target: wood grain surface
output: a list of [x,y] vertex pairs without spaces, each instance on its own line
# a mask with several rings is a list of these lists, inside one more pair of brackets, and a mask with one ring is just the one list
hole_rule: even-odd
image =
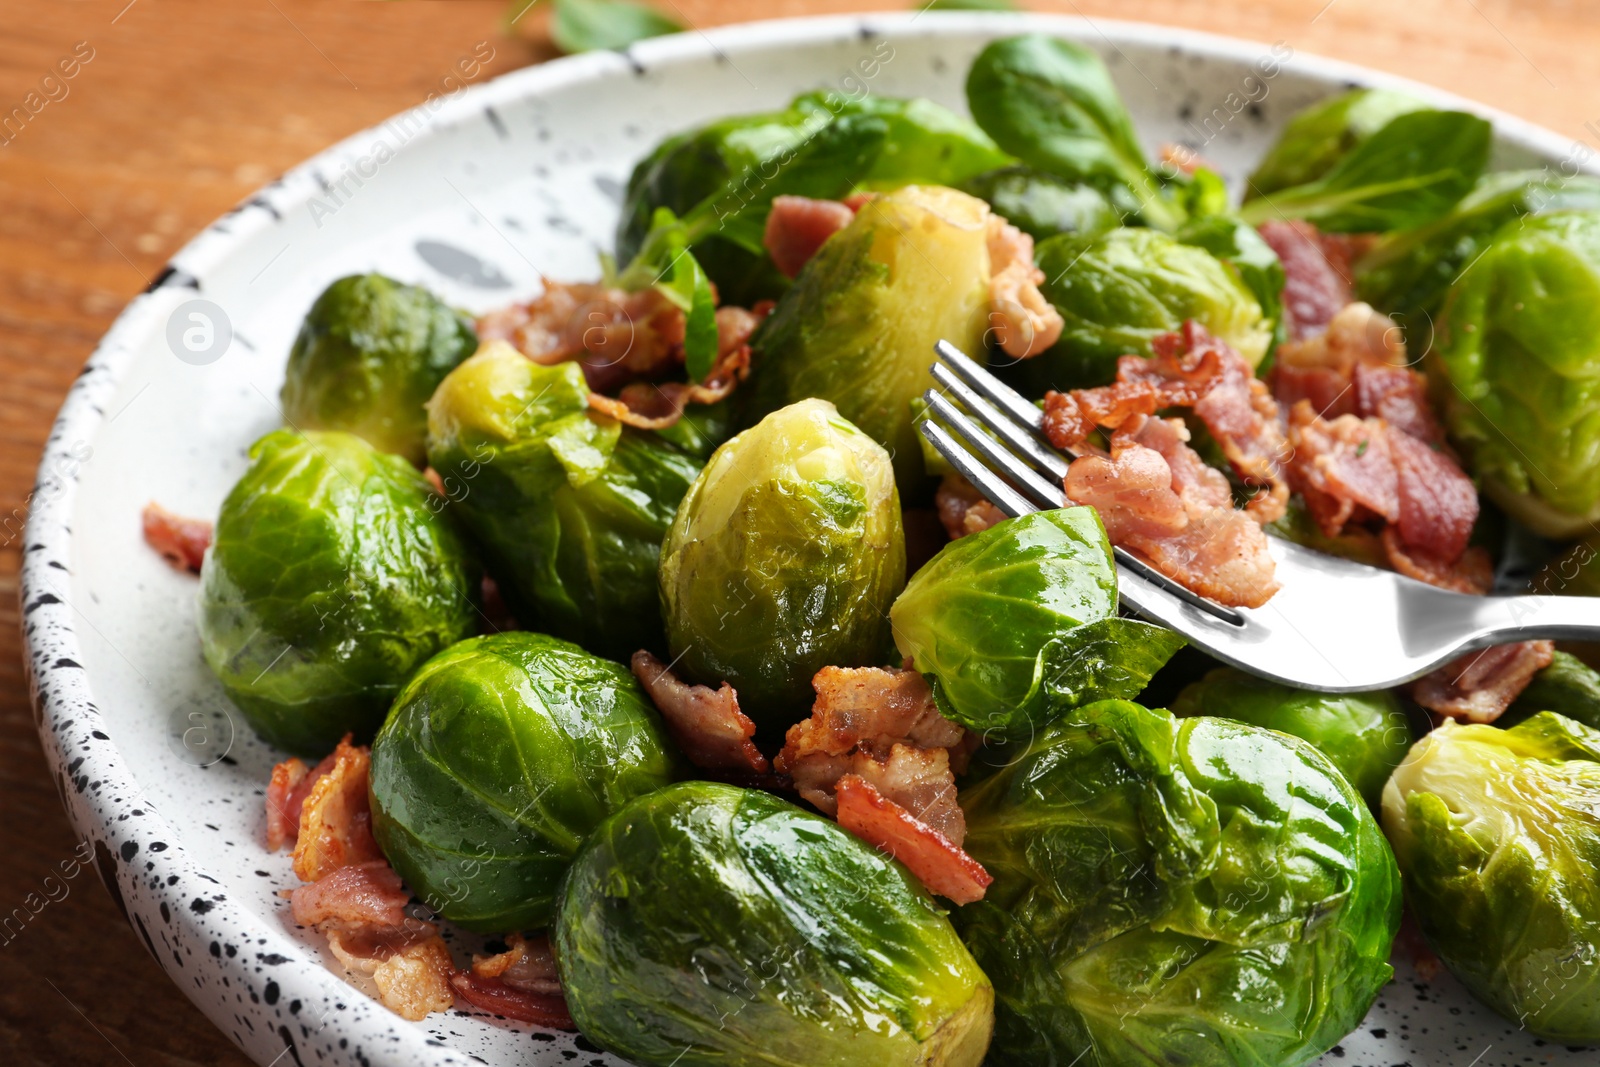
[[[20,530],[38,454],[64,392],[112,319],[190,236],[268,179],[338,139],[422,100],[458,58],[485,40],[496,50],[488,75],[549,58],[546,0],[536,0],[508,31],[506,0],[370,3],[285,0],[0,0],[0,116],[38,92],[49,100],[24,127],[0,132],[0,810],[0,915],[43,897],[43,879],[71,859],[76,845],[43,764],[20,664],[16,584]],[[1173,24],[1271,42],[1394,71],[1494,105],[1600,147],[1600,6],[1589,0],[1146,0],[1042,0],[1026,6],[1069,14]],[[11,1067],[37,1064],[242,1064],[246,1062],[151,961],[87,869],[15,937],[0,944],[0,1057]],[[654,0],[694,28],[746,19],[898,7],[832,0]],[[41,87],[41,79],[65,69],[74,74]]]

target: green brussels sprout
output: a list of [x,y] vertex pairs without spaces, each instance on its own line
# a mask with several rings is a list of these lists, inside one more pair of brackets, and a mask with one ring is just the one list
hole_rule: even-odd
[[596,829],[572,866],[562,891],[553,940],[566,1002],[581,1032],[601,1046],[645,1067],[712,1067],[757,1063],[783,1067],[975,1067],[982,1062],[993,1024],[993,990],[941,910],[900,865],[828,820],[765,793],[705,782],[679,784],[635,800]]
[[374,273],[344,277],[331,284],[312,304],[292,345],[280,401],[286,420],[297,429],[345,431],[359,435],[381,450],[398,454],[419,465],[424,460],[425,404],[441,379],[478,347],[473,320],[445,305],[430,292]]
[[1137,208],[1136,203],[1115,201],[1114,197],[1087,183],[1071,181],[1023,166],[1011,166],[983,173],[961,184],[961,190],[987,201],[995,212],[1038,240],[1062,234],[1094,235],[1115,229]]
[[1600,519],[1600,213],[1573,212],[1524,219],[1504,227],[1450,291],[1436,325],[1436,342],[1429,356],[1429,371],[1444,383],[1446,423],[1487,495],[1510,516],[1547,538],[1576,536]]
[[1184,689],[1172,706],[1173,713],[1185,717],[1204,715],[1230,719],[1294,735],[1315,745],[1375,810],[1391,772],[1404,758],[1413,740],[1410,725],[1398,699],[1388,691],[1334,694],[1307,691],[1268,681],[1232,668],[1218,668]]
[[472,931],[494,933],[541,928],[552,919],[559,880],[591,832],[609,815],[633,799],[669,785],[679,767],[654,708],[627,667],[586,653],[569,642],[526,631],[512,631],[461,641],[424,663],[398,697],[371,750],[373,833],[389,862],[430,909]]
[[1449,214],[1427,225],[1393,235],[1357,262],[1356,285],[1360,298],[1412,324],[1420,324],[1437,311],[1451,284],[1468,268],[1503,225],[1517,219],[1576,209],[1600,210],[1600,179],[1585,175],[1566,177],[1543,171],[1518,171],[1489,174]]
[[201,577],[198,627],[205,661],[258,734],[273,744],[297,753],[324,756],[347,731],[364,740],[377,729],[396,694],[415,669],[435,653],[475,631],[479,577],[453,527],[439,513],[442,502],[419,473],[400,457],[377,450],[357,436],[337,431],[290,432],[282,429],[260,439],[250,449],[250,466],[223,503]]
[[1099,1067],[1294,1067],[1316,1058],[1357,1025],[1392,973],[1387,961],[1400,917],[1400,886],[1394,860],[1371,814],[1357,793],[1314,746],[1279,732],[1209,717],[1180,720],[1126,701],[1103,701],[1042,732],[1023,755],[961,793],[969,827],[964,848],[995,877],[983,900],[956,912],[957,927],[996,988],[996,1023],[991,1062]]
[[986,225],[990,212],[982,201],[952,189],[911,186],[876,199],[843,230],[831,237],[809,262],[759,330],[753,342],[752,378],[737,395],[747,406],[745,422],[807,397],[821,397],[893,455],[897,480],[907,496],[920,487],[925,476],[911,402],[934,384],[929,370],[933,343],[942,338],[979,359],[984,353],[990,303]]
[[1600,730],[1600,674],[1577,657],[1567,652],[1556,651],[1549,665],[1536,674],[1519,696],[1495,722],[1498,727],[1507,728],[1524,721],[1542,711],[1552,711],[1592,729]]
[[1023,741],[1073,707],[1107,698],[1136,696],[1185,641],[1173,631],[1118,615],[1117,577],[1111,546],[1093,507],[1070,507],[1020,516],[950,543],[912,577],[889,612],[898,650],[929,678],[943,714],[994,741]]
[[1600,1042],[1600,891],[1594,875],[1600,859],[1600,732],[1547,710],[1505,731],[1494,726],[1445,724],[1418,743],[1391,778],[1383,797],[1383,822],[1404,876],[1406,899],[1430,947],[1457,979],[1485,1003],[1534,1034],[1567,1044]]
[[1321,178],[1354,149],[1399,115],[1429,109],[1427,102],[1402,91],[1384,89],[1352,89],[1299,111],[1285,126],[1274,146],[1270,149],[1247,180],[1245,195],[1247,201],[1285,188],[1307,184]]
[[669,650],[681,673],[703,684],[731,683],[740,695],[741,707],[768,741],[781,739],[786,728],[807,715],[814,700],[810,680],[824,666],[858,667],[880,663],[890,644],[886,610],[905,582],[905,546],[899,500],[888,455],[822,400],[811,399],[781,409],[719,447],[683,500],[662,546],[659,577]]
[[1113,381],[1118,357],[1131,353],[1150,356],[1152,338],[1179,329],[1186,319],[1194,319],[1232,346],[1254,367],[1262,361],[1273,335],[1273,323],[1264,318],[1261,305],[1237,274],[1209,252],[1154,230],[1124,227],[1095,237],[1061,236],[1044,241],[1037,247],[1036,260],[1047,279],[1041,290],[1066,321],[1057,345],[1022,365],[1036,391],[1095,386]]
[[[945,108],[923,99],[904,100],[875,94],[852,101],[821,92],[800,95],[784,111],[729,117],[667,139],[636,167],[628,183],[617,235],[616,260],[629,263],[639,251],[660,207],[682,216],[704,200],[724,193],[742,199],[741,183],[769,178],[760,169],[793,154],[816,132],[818,119],[869,115],[888,124],[881,148],[860,163],[860,172],[846,175],[840,194],[853,184],[871,188],[888,188],[913,182],[954,184],[1010,161],[978,128]],[[765,255],[718,234],[698,243],[694,252],[726,303],[746,304],[781,294],[790,284]]]
[[696,460],[653,433],[627,428],[588,410],[589,389],[576,362],[541,367],[504,343],[489,344],[445,378],[429,403],[428,455],[452,507],[475,537],[507,603],[521,623],[578,643],[599,654],[622,660],[641,647],[660,647],[662,635],[657,577],[660,546],[677,506],[701,468]]

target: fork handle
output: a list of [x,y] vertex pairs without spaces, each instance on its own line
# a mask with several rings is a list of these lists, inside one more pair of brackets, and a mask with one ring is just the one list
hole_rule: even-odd
[[1522,596],[1474,598],[1471,604],[1469,627],[1480,635],[1471,642],[1474,647],[1540,638],[1561,640],[1600,641],[1600,597],[1526,595]]

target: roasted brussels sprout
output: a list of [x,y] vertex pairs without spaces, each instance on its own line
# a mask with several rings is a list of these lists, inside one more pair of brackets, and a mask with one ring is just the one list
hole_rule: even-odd
[[1391,772],[1403,759],[1413,740],[1409,722],[1397,698],[1387,691],[1339,694],[1311,692],[1268,681],[1232,668],[1218,668],[1184,689],[1172,706],[1175,714],[1185,717],[1203,715],[1231,719],[1293,735],[1314,744],[1375,810]]
[[1495,724],[1503,728],[1511,727],[1543,711],[1553,711],[1593,729],[1600,730],[1600,674],[1577,657],[1566,652],[1556,651],[1550,664],[1538,673]]
[[718,448],[682,501],[661,550],[660,587],[670,653],[682,673],[702,684],[732,683],[742,707],[768,740],[778,740],[789,725],[806,716],[813,701],[810,679],[824,666],[863,667],[881,662],[890,645],[886,610],[905,583],[905,549],[899,499],[887,453],[838,414],[827,401],[811,399],[781,409]]
[[1075,706],[1107,698],[1136,696],[1184,641],[1176,632],[1118,615],[1117,577],[1111,546],[1093,507],[1072,507],[1023,515],[950,543],[913,576],[889,612],[897,646],[931,682],[944,714],[993,741],[1022,741]]
[[428,456],[452,505],[476,538],[510,608],[522,624],[574,641],[599,654],[623,660],[640,647],[659,647],[662,636],[657,578],[660,545],[678,504],[699,471],[699,462],[651,432],[631,429],[588,411],[588,387],[577,363],[540,366],[502,342],[487,346],[445,378],[429,404]]
[[1120,203],[1090,184],[1071,181],[1023,166],[1012,166],[981,174],[962,184],[961,190],[987,201],[994,211],[1038,240],[1062,234],[1094,235],[1117,228],[1136,207],[1134,203]]
[[1041,733],[1025,753],[961,794],[969,825],[965,848],[995,876],[984,900],[956,912],[957,927],[996,988],[996,1026],[991,1061],[1021,1065],[1082,1063],[1094,1067],[1258,1067],[1291,1067],[1313,1060],[1357,1025],[1392,972],[1386,960],[1400,920],[1400,888],[1395,863],[1367,806],[1324,756],[1308,743],[1274,731],[1209,717],[1182,720],[1120,700],[1090,704]]
[[1236,349],[1253,366],[1261,361],[1272,338],[1273,323],[1264,319],[1262,307],[1237,275],[1209,252],[1153,230],[1123,227],[1095,237],[1061,236],[1040,243],[1035,257],[1047,280],[1041,290],[1066,320],[1064,332],[1055,346],[1023,365],[1036,391],[1104,385],[1114,379],[1117,357],[1131,353],[1150,355],[1152,338],[1176,330],[1191,317]]
[[910,186],[874,200],[848,227],[833,236],[809,262],[753,340],[753,377],[737,396],[747,404],[746,421],[812,395],[831,401],[842,415],[891,452],[899,485],[908,495],[923,482],[924,470],[910,403],[933,384],[929,371],[933,343],[942,338],[981,359],[989,319],[989,261],[986,236],[987,204],[953,189]]
[[231,699],[263,739],[296,753],[324,756],[347,731],[369,738],[412,672],[435,652],[475,631],[479,577],[454,529],[438,512],[439,500],[419,473],[405,461],[347,433],[274,431],[251,446],[249,468],[224,501],[201,576],[199,630],[204,658]]
[[[859,173],[846,174],[846,183],[883,189],[914,182],[954,184],[1010,161],[975,125],[938,105],[923,99],[904,100],[872,94],[855,101],[829,97],[833,94],[809,93],[796,98],[786,110],[723,119],[666,140],[636,166],[628,185],[617,236],[617,260],[626,263],[640,250],[658,209],[664,206],[680,217],[700,202],[725,191],[742,199],[741,182],[764,179],[758,168],[794,153],[830,117],[874,116],[888,124],[881,148],[861,161]],[[767,257],[719,235],[699,243],[694,251],[726,303],[744,304],[779,295],[789,284]]]
[[585,839],[604,818],[634,798],[668,785],[677,769],[672,747],[650,702],[627,667],[589,654],[574,645],[542,634],[513,631],[464,640],[430,659],[400,693],[371,750],[373,831],[389,862],[430,909],[470,930],[492,933],[541,928],[551,920],[558,882]]
[[280,400],[287,421],[298,430],[341,430],[357,434],[382,451],[396,453],[419,465],[424,459],[425,404],[441,379],[478,347],[473,321],[443,303],[429,291],[375,273],[345,277],[331,284],[312,305],[293,344]]
[[1322,177],[1357,146],[1400,115],[1429,108],[1426,102],[1405,92],[1386,89],[1353,89],[1299,111],[1284,127],[1275,145],[1270,149],[1247,180],[1244,196],[1247,201],[1289,187],[1307,184]]
[[1357,262],[1356,286],[1360,298],[1398,317],[1406,325],[1423,325],[1437,310],[1451,284],[1470,266],[1503,224],[1522,218],[1578,209],[1600,209],[1600,179],[1585,175],[1568,177],[1543,171],[1519,171],[1488,174],[1447,216],[1427,225],[1392,236]]
[[676,785],[631,802],[597,829],[573,865],[563,889],[553,936],[563,990],[574,1020],[587,1038],[645,1067],[706,1067],[758,1063],[784,1067],[978,1067],[993,1027],[993,990],[941,911],[900,865],[831,822],[765,793],[701,781]]
[[1428,369],[1448,385],[1443,412],[1454,439],[1462,445],[1485,492],[1510,516],[1546,537],[1575,537],[1600,518],[1600,213],[1573,212],[1524,219],[1504,227],[1450,291],[1440,315]]
[[1433,951],[1472,993],[1517,1024],[1542,1037],[1571,1044],[1600,1041],[1600,895],[1595,876],[1600,850],[1600,732],[1552,712],[1543,712],[1509,729],[1447,723],[1419,742],[1391,778],[1383,797],[1383,822],[1404,875],[1407,901]]

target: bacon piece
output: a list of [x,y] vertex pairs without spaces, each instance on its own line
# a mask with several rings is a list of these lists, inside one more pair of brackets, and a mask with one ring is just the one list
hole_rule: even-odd
[[1234,509],[1226,478],[1208,466],[1187,446],[1188,433],[1181,420],[1139,416],[1126,422],[1112,437],[1110,456],[1082,455],[1070,465],[1064,483],[1067,497],[1075,503],[1095,506],[1112,542],[1142,554],[1158,570],[1192,590],[1226,605],[1259,607],[1279,589],[1265,534],[1248,515]]
[[[1351,413],[1359,416],[1382,415],[1383,399],[1403,387],[1401,378],[1388,375],[1372,375],[1361,393],[1356,390],[1355,378],[1358,367],[1404,370],[1406,347],[1395,322],[1363,302],[1343,306],[1320,333],[1302,340],[1288,342],[1278,348],[1272,375],[1273,393],[1286,408],[1303,399],[1309,400],[1317,412],[1328,419]],[[1406,373],[1404,388],[1420,384]],[[1364,396],[1370,404],[1364,407],[1358,402]],[[1388,409],[1399,415],[1398,407]]]
[[1219,169],[1193,149],[1181,143],[1165,142],[1159,147],[1159,159],[1161,164],[1170,169],[1173,173],[1191,176],[1202,167],[1214,170]]
[[1469,546],[1456,561],[1449,562],[1404,544],[1398,525],[1389,525],[1381,532],[1381,546],[1391,567],[1400,574],[1438,587],[1469,594],[1486,595],[1493,586],[1493,561],[1486,549],[1479,546]]
[[1039,288],[1046,276],[1034,263],[1034,239],[998,215],[990,214],[986,226],[986,242],[990,260],[990,320],[996,340],[1008,355],[1024,359],[1040,354],[1056,343],[1064,329],[1064,319]]
[[1426,398],[1426,380],[1423,375],[1409,368],[1367,361],[1356,363],[1351,376],[1351,387],[1356,413],[1363,416],[1383,418],[1391,427],[1430,445],[1442,445],[1446,438]]
[[502,340],[510,342],[536,363],[549,365],[578,360],[591,389],[603,392],[635,379],[657,377],[682,363],[686,321],[684,312],[654,287],[634,292],[608,288],[598,283],[563,283],[546,280],[544,292],[532,300],[493,312],[477,320],[480,342]]
[[759,775],[769,772],[768,761],[751,740],[756,732],[755,724],[740,711],[736,691],[725,681],[718,690],[682,682],[662,662],[647,651],[641,650],[633,654],[631,668],[654,702],[677,746],[694,765],[703,769],[745,771]]
[[316,882],[300,885],[290,896],[294,920],[298,925],[318,927],[330,922],[384,926],[399,926],[406,921],[404,909],[409,899],[400,879],[385,860],[372,860],[339,868]]
[[959,844],[965,833],[965,819],[957,803],[954,775],[965,770],[978,739],[941,715],[925,678],[912,670],[825,667],[812,680],[818,696],[811,717],[791,727],[775,764],[778,771],[791,777],[802,797],[829,815],[835,814],[834,785],[846,773],[860,776]]
[[1241,355],[1194,320],[1187,320],[1179,333],[1164,334],[1152,340],[1153,358],[1141,361],[1129,356],[1119,360],[1119,380],[1159,379],[1193,386],[1198,394],[1190,405],[1246,485],[1269,489],[1251,500],[1246,509],[1259,524],[1274,522],[1285,513],[1289,490],[1279,463],[1287,450],[1277,405],[1267,387]]
[[410,920],[403,926],[374,927],[369,925],[346,927],[335,924],[326,929],[330,949],[346,970],[371,976],[384,1005],[402,1017],[415,1022],[436,1011],[448,1011],[455,1004],[451,976],[456,972],[448,948],[432,924]]
[[1353,300],[1349,282],[1331,262],[1317,230],[1303,221],[1284,221],[1270,220],[1256,227],[1262,238],[1277,253],[1286,274],[1282,300],[1286,329],[1291,340],[1302,340],[1322,332],[1338,311]]
[[855,209],[843,202],[788,195],[774,197],[766,222],[763,237],[763,246],[769,253],[779,271],[790,278],[796,277],[804,266],[831,236],[848,225],[855,217]]
[[304,802],[299,819],[299,832],[293,855],[293,870],[302,881],[315,882],[340,867],[383,858],[372,835],[369,796],[370,751],[364,746],[353,746],[347,734],[335,749],[330,769],[316,777]]
[[838,782],[839,823],[842,827],[903,863],[931,892],[961,904],[968,904],[981,900],[993,879],[979,863],[938,832],[915,818],[901,806],[886,798],[870,783],[855,775],[847,775]]
[[[293,843],[298,833],[301,809],[315,779],[310,777],[307,765],[300,758],[292,758],[274,765],[266,795],[267,843],[269,852],[276,852],[287,844]],[[319,765],[319,775],[327,770]],[[331,768],[331,758],[326,761]]]
[[1415,700],[1424,707],[1441,715],[1478,723],[1492,723],[1515,701],[1536,674],[1552,662],[1554,642],[1538,640],[1492,647],[1462,656],[1414,683],[1412,692]]
[[717,309],[716,317],[719,334],[719,359],[703,382],[632,382],[622,388],[617,399],[591,392],[589,403],[591,408],[638,429],[660,430],[675,424],[689,404],[708,405],[726,398],[748,376],[750,361],[749,337],[774,305],[764,300],[751,310],[730,306]]
[[1289,411],[1289,442],[1294,455],[1291,467],[1294,483],[1307,501],[1308,508],[1326,536],[1337,537],[1350,520],[1374,514],[1390,522],[1398,521],[1400,512],[1398,478],[1387,425],[1381,420],[1345,415],[1331,421],[1318,417],[1308,401],[1301,400]]
[[474,971],[458,971],[451,976],[450,984],[456,995],[474,1007],[489,1013],[554,1029],[574,1031],[576,1027],[562,996],[531,992],[514,988],[498,978],[482,976]]
[[207,521],[182,517],[167,511],[154,501],[144,507],[141,517],[143,536],[147,544],[154,549],[176,570],[198,575],[202,567],[206,550],[210,547],[213,537],[213,524]]
[[492,956],[474,955],[470,971],[460,971],[450,979],[458,996],[479,1009],[510,1018],[559,1029],[575,1029],[565,1003],[548,939],[542,937],[529,941],[516,934],[507,936],[508,950]]
[[935,502],[940,522],[952,540],[990,528],[1006,518],[1005,514],[985,498],[979,490],[959,474],[951,473],[943,478],[935,496]]
[[1466,549],[1479,513],[1479,500],[1474,484],[1446,453],[1408,434],[1392,430],[1388,435],[1398,479],[1398,524],[1401,538],[1407,546],[1449,562],[1459,559]]
[[[1151,380],[1118,381],[1106,386],[1063,393],[1052,391],[1046,393],[1042,427],[1048,438],[1056,447],[1069,451],[1081,451],[1083,445],[1098,428],[1116,429],[1132,418],[1152,415],[1160,408],[1193,402],[1198,397],[1191,393],[1175,399],[1170,384]],[[1121,362],[1119,358],[1119,378],[1121,374]]]

